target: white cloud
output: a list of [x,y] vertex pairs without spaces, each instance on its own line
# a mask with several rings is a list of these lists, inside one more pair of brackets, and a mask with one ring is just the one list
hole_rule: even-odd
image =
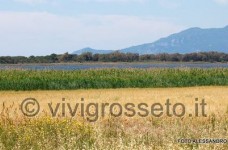
[[165,8],[174,9],[179,8],[177,7],[181,6],[181,2],[182,4],[183,0],[171,0],[173,1],[167,0],[157,0],[158,4],[161,6]]
[[148,0],[75,0],[73,1],[80,2],[144,2]]
[[48,2],[48,0],[13,0],[16,2],[20,2],[29,4],[33,4],[44,3]]
[[0,12],[0,39],[1,43],[0,48],[0,55],[14,54],[15,55],[36,55],[49,54],[54,52],[57,53],[62,53],[68,51],[70,52],[74,50],[88,46],[101,49],[118,49],[130,46],[154,41],[161,37],[166,36],[172,33],[179,31],[183,28],[168,21],[151,17],[146,18],[142,18],[134,16],[116,15],[82,15],[74,17],[59,16],[44,12],[30,13],[32,12]]
[[228,0],[213,0],[216,2],[220,4],[228,4]]
[[[133,2],[137,2],[142,3],[147,1],[149,0],[72,0],[70,1],[79,2],[93,2],[106,3],[110,2],[115,3],[124,3]],[[20,2],[30,4],[34,4],[49,3],[56,3],[59,1],[57,0],[12,0],[16,2]]]

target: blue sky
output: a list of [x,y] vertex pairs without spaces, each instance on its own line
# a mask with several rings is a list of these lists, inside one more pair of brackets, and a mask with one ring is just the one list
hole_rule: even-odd
[[0,0],[0,56],[15,55],[23,55],[27,56],[34,55],[45,55],[53,53],[58,53],[71,52],[86,47],[90,47],[98,49],[112,49],[116,50],[140,44],[153,42],[158,39],[191,27],[212,28],[225,27],[228,23],[228,0],[139,0]]

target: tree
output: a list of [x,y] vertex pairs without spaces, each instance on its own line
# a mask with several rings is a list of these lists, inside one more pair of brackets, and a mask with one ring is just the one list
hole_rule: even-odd
[[64,54],[60,56],[59,60],[61,61],[59,62],[68,62],[72,61],[73,55],[68,54],[68,52],[64,53]]

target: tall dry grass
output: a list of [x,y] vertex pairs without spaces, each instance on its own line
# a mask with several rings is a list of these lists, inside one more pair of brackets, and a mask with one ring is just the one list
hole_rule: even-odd
[[[177,142],[178,139],[185,138],[192,139],[209,138],[223,138],[228,139],[228,102],[227,87],[196,87],[194,88],[178,88],[156,89],[133,89],[87,90],[65,91],[42,91],[18,92],[10,91],[0,92],[1,111],[0,120],[0,149],[46,149],[50,150],[57,149],[116,149],[128,150],[136,149],[141,150],[153,149],[158,150],[177,149],[190,150],[195,149],[210,150],[224,150],[228,149],[228,144],[182,144]],[[189,108],[194,104],[192,100],[196,97],[201,98],[205,98],[208,104],[208,117],[192,117],[186,116],[181,118],[175,117],[169,117],[165,116],[158,118],[150,116],[148,117],[139,117],[137,116],[132,118],[122,117],[115,118],[108,115],[93,123],[86,121],[86,119],[77,117],[76,118],[60,117],[51,118],[49,114],[43,112],[37,117],[33,118],[29,118],[22,116],[18,107],[21,101],[28,97],[33,97],[37,98],[44,109],[46,109],[46,103],[50,101],[54,103],[60,101],[63,96],[73,104],[77,100],[82,97],[89,102],[118,102],[122,103],[130,101],[134,103],[142,102],[151,103],[160,101],[162,103],[166,98],[170,98],[174,102],[182,102]]]

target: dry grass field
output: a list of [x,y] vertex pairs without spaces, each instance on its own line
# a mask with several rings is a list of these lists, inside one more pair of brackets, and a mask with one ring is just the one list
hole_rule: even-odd
[[[48,91],[28,91],[30,92],[22,91],[0,91],[0,103],[10,107],[14,104],[13,108],[18,108],[22,101],[27,98],[34,98],[38,101],[41,106],[41,110],[48,111],[48,103],[53,103],[53,107],[57,103],[61,103],[63,98],[65,98],[65,103],[71,103],[73,107],[76,103],[80,103],[83,97],[85,105],[91,102],[98,103],[113,103],[117,102],[121,104],[130,103],[138,104],[141,103],[146,103],[149,105],[160,102],[158,103],[164,104],[168,98],[172,104],[179,102],[183,103],[190,112],[194,108],[195,98],[198,98],[199,100],[204,99],[207,104],[206,108],[208,113],[218,113],[222,114],[226,112],[228,108],[228,87],[226,86],[215,87],[215,86],[207,87],[200,87],[178,88],[152,88],[118,89],[102,89],[80,90],[72,90]],[[0,108],[2,110],[2,104]]]
[[[224,150],[228,149],[228,143],[224,144],[204,144],[190,143],[184,144],[178,142],[178,139],[204,139],[202,138],[211,139],[217,138],[228,139],[228,86],[220,87],[211,86],[207,87],[170,88],[112,89],[82,90],[60,91],[0,91],[1,114],[0,135],[0,148],[3,149],[206,149]],[[85,98],[83,102],[85,106],[90,103],[96,103],[100,106],[101,103],[119,103],[123,106],[127,103],[132,103],[136,105],[140,103],[145,103],[149,105],[148,110],[150,110],[150,106],[155,103],[160,103],[165,107],[166,100],[169,99],[171,104],[182,103],[186,108],[186,115],[182,117],[167,117],[164,110],[164,116],[159,117],[151,116],[141,117],[137,114],[133,117],[128,117],[123,115],[119,117],[115,117],[111,116],[108,108],[105,108],[106,114],[103,118],[99,109],[98,113],[99,119],[94,122],[88,122],[86,114],[83,119],[80,112],[72,119],[68,109],[66,109],[65,116],[62,116],[62,105],[64,102],[67,108],[67,103],[74,108],[77,103],[82,103],[81,98]],[[40,103],[40,113],[35,117],[26,117],[22,115],[20,107],[21,102],[27,98],[34,98]],[[188,115],[194,113],[195,102],[195,98],[198,98],[199,103],[203,98],[207,104],[205,110],[208,117],[191,117]],[[61,103],[57,117],[52,118],[48,104],[49,102],[55,108],[57,103]],[[91,114],[94,114],[95,108],[91,107]],[[118,112],[118,108],[114,108],[114,112]],[[178,106],[177,112],[181,111]],[[65,101],[61,100],[65,97]],[[33,109],[32,105],[29,109]]]

